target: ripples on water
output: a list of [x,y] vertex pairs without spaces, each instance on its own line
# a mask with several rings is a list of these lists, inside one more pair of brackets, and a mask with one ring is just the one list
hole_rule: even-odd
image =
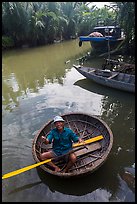
[[[8,179],[3,180],[2,191],[3,201],[12,202],[18,202],[22,201],[27,202],[54,202],[59,201],[63,202],[67,201],[72,202],[96,202],[100,201],[104,202],[113,201],[121,202],[130,201],[134,201],[134,191],[129,184],[132,179],[128,174],[124,175],[128,168],[132,175],[135,168],[135,115],[135,108],[134,95],[125,93],[98,85],[86,79],[71,66],[78,63],[77,58],[79,58],[90,50],[90,45],[84,44],[80,49],[76,40],[53,45],[30,49],[10,51],[3,54],[2,63],[3,64],[2,75],[2,169],[3,174],[34,163],[32,156],[32,152],[31,148],[33,139],[38,130],[47,122],[52,119],[55,115],[73,112],[82,112],[99,116],[102,119],[109,125],[113,132],[114,136],[114,143],[112,151],[108,160],[101,168],[92,175],[78,180],[72,180],[65,181],[45,175],[38,170],[34,169]],[[100,67],[102,59],[94,59],[90,62],[92,67]]]

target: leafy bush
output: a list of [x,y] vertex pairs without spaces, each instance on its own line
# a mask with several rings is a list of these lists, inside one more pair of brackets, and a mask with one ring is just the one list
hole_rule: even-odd
[[3,36],[2,37],[2,48],[5,48],[3,49],[8,48],[9,48],[14,46],[14,42],[12,38],[11,37]]

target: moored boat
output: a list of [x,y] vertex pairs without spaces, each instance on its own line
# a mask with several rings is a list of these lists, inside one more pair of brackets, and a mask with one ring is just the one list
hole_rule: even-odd
[[[72,113],[63,115],[62,116],[65,121],[65,127],[69,127],[84,140],[84,144],[76,143],[73,144],[73,150],[77,156],[77,160],[75,164],[69,169],[69,172],[65,173],[59,172],[55,172],[48,164],[48,163],[41,165],[40,168],[44,170],[46,173],[57,176],[63,178],[77,177],[85,175],[92,173],[100,167],[106,160],[111,150],[113,143],[113,135],[111,130],[105,122],[98,117],[81,113]],[[35,162],[40,163],[39,154],[52,149],[52,148],[51,144],[45,145],[41,140],[41,136],[43,135],[47,136],[50,131],[53,127],[54,126],[53,121],[54,120],[51,120],[42,127],[38,132],[35,137],[33,141],[32,148],[32,152]],[[66,164],[66,163],[63,158],[63,157],[58,160],[53,161],[61,168],[62,170]]]
[[135,91],[135,75],[131,74],[124,73],[117,71],[112,71],[107,69],[101,70],[103,69],[99,69],[88,67],[77,65],[79,66],[73,65],[74,68],[80,73],[87,78],[99,84],[113,88],[120,90],[129,92],[134,93]]
[[[94,27],[93,32],[87,36],[80,36],[79,39],[79,46],[82,46],[82,42],[89,41],[93,50],[96,50],[100,52],[105,52],[109,50],[107,49],[110,49],[110,52],[113,48],[114,50],[125,38],[121,29],[119,26],[96,26],[98,27]],[[108,47],[109,45],[109,48]]]

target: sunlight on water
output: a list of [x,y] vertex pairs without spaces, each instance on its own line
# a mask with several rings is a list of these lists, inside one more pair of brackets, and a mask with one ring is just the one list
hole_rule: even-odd
[[[3,174],[23,167],[34,163],[32,155],[32,142],[34,137],[37,132],[47,121],[52,120],[55,115],[73,112],[80,112],[98,116],[108,124],[113,132],[114,136],[114,145],[110,157],[103,167],[98,170],[95,174],[76,181],[65,181],[46,177],[42,178],[43,174],[39,173],[39,171],[35,169],[26,172],[12,178],[3,180],[2,191],[3,197],[3,201],[12,202],[49,202],[64,201],[79,202],[102,202],[107,202],[111,201],[122,202],[130,200],[134,200],[134,193],[127,176],[123,177],[125,182],[120,175],[124,175],[123,172],[127,166],[131,172],[135,167],[135,104],[134,95],[106,88],[92,82],[86,79],[71,66],[78,63],[78,59],[91,50],[90,43],[83,44],[82,48],[78,46],[78,39],[36,48],[12,50],[3,53],[2,60],[2,170]],[[86,63],[93,67],[100,67],[102,60],[96,58]]]

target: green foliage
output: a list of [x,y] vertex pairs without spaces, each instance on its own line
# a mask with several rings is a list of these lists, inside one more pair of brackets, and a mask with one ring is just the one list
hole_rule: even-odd
[[4,29],[6,35],[11,36],[11,37],[14,41],[16,46],[23,43],[25,40],[27,36],[27,14],[24,8],[21,3],[15,2],[3,2],[2,17],[2,21]]
[[110,7],[107,6],[100,9],[99,10],[96,6],[88,7],[89,2],[2,2],[2,35],[7,36],[14,40],[15,46],[21,46],[24,44],[28,44],[34,46],[41,45],[54,42],[54,40],[58,39],[62,40],[71,39],[72,36],[88,35],[92,31],[94,26],[101,25],[113,25],[118,24],[124,29],[126,37],[126,41],[125,43],[127,46],[134,47],[135,41],[135,2],[112,2]]
[[118,2],[117,5],[119,9],[119,16],[118,14],[119,22],[120,22],[122,27],[124,28],[125,34],[127,37],[128,42],[130,43],[131,40],[135,40],[135,2]]
[[115,3],[114,5],[117,12],[117,20],[119,23],[119,24],[123,29],[126,37],[124,42],[121,47],[122,48],[124,53],[134,55],[135,53],[135,2],[113,2]]
[[14,46],[14,42],[12,38],[11,37],[3,36],[2,37],[2,48],[4,49],[9,48]]

